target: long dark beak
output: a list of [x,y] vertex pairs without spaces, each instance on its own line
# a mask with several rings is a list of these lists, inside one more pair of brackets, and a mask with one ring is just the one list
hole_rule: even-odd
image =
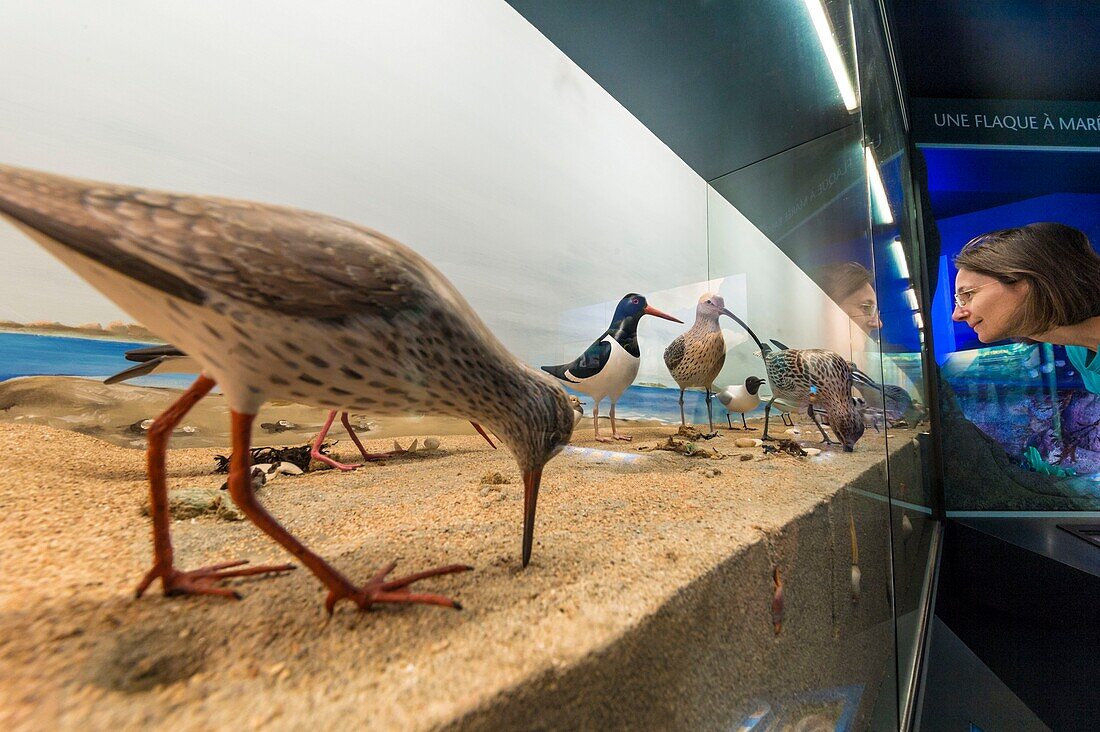
[[721,313],[735,320],[740,323],[741,322],[729,309],[723,308],[721,311]]
[[652,315],[658,317],[678,323],[682,323],[684,322],[651,306],[647,305],[644,310],[644,314]]
[[522,559],[522,565],[524,569],[529,563],[532,551],[536,506],[541,479],[542,468],[524,472],[523,476],[524,482],[524,521]]

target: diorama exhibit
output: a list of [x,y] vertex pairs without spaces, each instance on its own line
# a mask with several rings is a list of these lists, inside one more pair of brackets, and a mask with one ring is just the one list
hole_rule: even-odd
[[[904,729],[914,716],[944,509],[1087,508],[1100,496],[1095,395],[1087,384],[1096,350],[1067,344],[993,343],[980,336],[996,318],[953,262],[969,239],[1063,206],[1066,222],[1098,241],[1095,195],[1020,183],[1014,218],[946,172],[980,170],[965,157],[1014,153],[914,141],[885,7],[869,0],[813,0],[773,4],[485,0],[307,4],[13,3],[0,30],[0,63],[10,70],[0,92],[0,472],[0,725],[7,729],[139,728],[618,729]],[[1082,187],[1095,175],[1078,163]]]

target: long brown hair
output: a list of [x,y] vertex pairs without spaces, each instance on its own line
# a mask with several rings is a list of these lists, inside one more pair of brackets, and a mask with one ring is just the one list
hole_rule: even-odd
[[828,296],[838,304],[842,302],[865,285],[873,285],[871,272],[863,265],[854,261],[834,263],[818,269],[818,275],[821,287]]
[[988,276],[1006,284],[1025,282],[1031,286],[1019,313],[1018,334],[1028,336],[1044,332],[1058,326],[1075,324],[1100,314],[1100,256],[1093,249],[1086,235],[1080,230],[1060,223],[1040,222],[1021,227],[999,230],[980,235],[966,244],[954,260],[955,267]]

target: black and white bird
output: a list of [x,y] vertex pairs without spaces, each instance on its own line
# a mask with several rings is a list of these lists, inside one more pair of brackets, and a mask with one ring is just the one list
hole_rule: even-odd
[[364,610],[377,602],[421,602],[457,607],[449,597],[409,591],[410,584],[427,577],[469,570],[466,565],[451,565],[389,580],[393,565],[386,565],[363,586],[354,583],[284,528],[253,496],[249,474],[249,441],[255,413],[269,399],[278,398],[340,410],[359,410],[376,414],[441,413],[476,421],[499,435],[514,455],[524,476],[523,565],[530,561],[537,498],[544,465],[569,442],[575,417],[564,390],[548,376],[523,364],[502,345],[444,276],[423,257],[384,235],[341,220],[296,209],[232,200],[157,192],[126,186],[90,182],[0,165],[0,213],[154,333],[194,357],[203,373],[175,404],[155,420],[149,432],[149,471],[154,533],[154,564],[137,588],[139,596],[159,577],[167,594],[235,594],[213,583],[225,577],[288,569],[287,565],[236,569],[238,562],[188,572],[176,570],[170,538],[165,461],[168,437],[189,409],[218,384],[231,410],[230,496],[250,521],[305,564],[328,590],[326,609],[347,598]]
[[[638,373],[640,365],[640,353],[637,334],[638,323],[644,315],[651,315],[678,323],[682,321],[648,305],[645,296],[630,292],[620,300],[607,330],[598,338],[575,360],[567,364],[540,367],[545,371],[577,390],[593,397],[593,421],[596,440],[607,443],[614,439],[630,441],[632,437],[617,434],[615,418],[616,403],[626,388],[632,384]],[[601,436],[599,429],[599,403],[606,397],[610,399],[611,438]]]
[[751,411],[760,405],[761,401],[759,392],[760,386],[766,382],[755,376],[748,376],[743,385],[731,385],[717,393],[717,397],[727,410],[727,420],[732,431],[733,428],[730,413],[739,413],[743,423],[743,429],[748,430],[755,428],[748,428],[744,413]]
[[708,412],[709,436],[716,435],[713,421],[712,404],[713,383],[724,365],[726,351],[725,340],[718,322],[720,315],[735,316],[725,307],[724,300],[720,295],[707,293],[701,297],[696,308],[696,319],[691,329],[674,339],[665,350],[664,356],[665,364],[680,388],[679,401],[682,427],[687,427],[684,409],[684,393],[687,388],[697,387],[705,390],[705,400]]

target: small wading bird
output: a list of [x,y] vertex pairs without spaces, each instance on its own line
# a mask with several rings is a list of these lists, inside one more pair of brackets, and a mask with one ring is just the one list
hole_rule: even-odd
[[766,382],[755,376],[748,376],[743,385],[735,385],[729,386],[717,393],[717,397],[727,410],[727,420],[731,430],[735,429],[730,418],[730,414],[735,412],[740,414],[743,424],[743,429],[750,430],[756,428],[749,428],[745,419],[745,413],[754,410],[761,402],[759,392],[760,386]]
[[[617,305],[609,328],[575,360],[568,364],[540,367],[545,371],[577,390],[593,397],[593,421],[596,440],[609,443],[612,439],[630,441],[632,437],[617,434],[615,412],[616,403],[624,391],[636,378],[640,364],[640,353],[637,336],[639,320],[645,315],[651,315],[675,322],[681,321],[648,305],[645,296],[629,292]],[[612,438],[602,437],[599,431],[599,402],[606,397],[610,398],[610,418]]]
[[804,407],[821,432],[825,443],[832,442],[816,417],[815,411],[819,409],[828,415],[830,425],[841,441],[845,451],[851,452],[865,430],[864,420],[856,401],[852,396],[853,378],[851,366],[837,353],[821,349],[791,349],[777,341],[772,341],[781,350],[775,350],[763,343],[741,318],[730,314],[757,344],[762,357],[773,396],[765,406],[765,425],[762,440],[773,440],[768,434],[769,415],[773,404],[780,400],[793,411]]
[[[142,376],[158,374],[173,373],[198,374],[203,369],[196,361],[175,346],[165,345],[128,350],[124,355],[127,360],[138,362],[136,366],[128,368],[105,379],[104,384],[114,384]],[[337,461],[321,452],[321,447],[336,417],[337,410],[330,410],[322,428],[313,442],[311,449],[311,458],[342,471],[351,471],[360,468],[363,464],[345,464]],[[350,422],[348,411],[340,412],[341,422],[366,462],[376,461],[402,454],[399,450],[381,453],[368,453]],[[496,450],[495,445],[482,428],[476,422],[470,422],[476,431]]]
[[237,561],[191,571],[176,570],[170,538],[165,462],[168,437],[187,411],[218,383],[230,407],[232,446],[228,492],[246,517],[308,567],[328,589],[326,609],[347,598],[364,610],[374,603],[424,603],[459,607],[451,598],[408,589],[417,580],[471,569],[458,563],[387,581],[394,564],[384,566],[364,585],[355,584],[286,530],[253,496],[249,472],[251,427],[257,410],[269,397],[380,414],[439,412],[479,422],[499,434],[518,462],[524,478],[523,566],[529,563],[539,485],[544,465],[569,442],[575,417],[564,389],[508,352],[437,269],[410,249],[382,234],[320,214],[256,203],[155,192],[133,187],[88,182],[0,165],[0,213],[154,333],[181,348],[203,368],[200,376],[175,404],[155,420],[149,432],[148,458],[154,542],[154,564],[136,589],[139,596],[159,577],[166,594],[236,594],[213,583],[222,578],[287,570],[291,565],[244,568]]
[[684,393],[687,388],[695,387],[704,388],[706,395],[705,400],[708,412],[709,436],[716,436],[713,420],[712,405],[713,382],[720,372],[725,360],[725,340],[717,320],[722,314],[735,318],[732,312],[725,308],[724,299],[716,294],[704,294],[697,305],[695,322],[689,330],[672,341],[666,349],[664,355],[665,364],[680,388],[679,401],[682,425],[686,428],[686,419],[684,411]]

